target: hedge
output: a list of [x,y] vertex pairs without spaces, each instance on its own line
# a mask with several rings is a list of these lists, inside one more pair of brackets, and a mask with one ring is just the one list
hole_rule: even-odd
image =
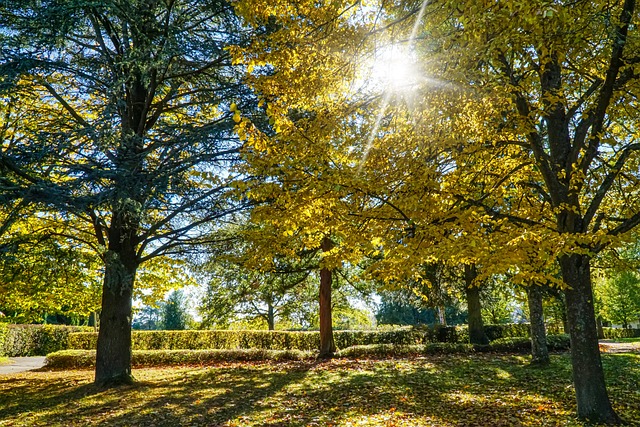
[[[501,338],[491,342],[488,346],[476,346],[476,350],[483,351],[488,351],[514,353],[514,352],[527,353],[531,352],[531,343],[530,338],[522,337],[508,337],[506,338]],[[547,335],[547,346],[549,351],[567,351],[570,347],[570,340],[569,335],[563,334],[558,335]]]
[[85,331],[93,328],[56,325],[25,325],[3,324],[0,328],[0,353],[10,357],[33,356],[43,356],[49,353],[61,350],[68,348],[68,340],[69,334],[79,331]]
[[[316,354],[312,351],[253,349],[178,350],[133,350],[132,355],[132,368],[161,366],[204,365],[221,362],[250,361],[287,361],[312,360]],[[413,357],[438,354],[466,354],[478,351],[483,352],[493,352],[518,353],[531,351],[530,339],[522,337],[501,338],[486,346],[477,346],[459,343],[436,343],[404,345],[382,344],[356,345],[337,351],[333,357],[340,358],[375,358]],[[96,350],[64,350],[47,355],[45,368],[54,369],[73,369],[92,368],[95,364]],[[569,349],[569,339],[567,335],[550,335],[548,341],[551,352]]]
[[386,344],[358,345],[346,348],[337,352],[335,357],[354,358],[378,358],[401,357],[412,357],[431,354],[440,354],[469,353],[474,351],[474,346],[469,344],[453,343],[431,343],[424,345],[400,345]]
[[[200,365],[224,362],[265,361],[269,360],[279,362],[284,361],[313,360],[315,353],[293,350],[236,349],[237,350],[136,350],[132,352],[132,367],[136,368],[160,366]],[[95,366],[96,352],[92,350],[64,350],[48,354],[45,363],[45,368],[52,369],[74,369],[91,368]]]
[[[217,349],[248,349],[313,351],[319,347],[319,333],[311,331],[251,331],[207,330],[190,330],[186,331],[132,331],[133,350],[194,350]],[[9,325],[0,323],[0,355],[19,356],[45,355],[51,352],[68,349],[95,350],[97,342],[97,332],[85,332],[93,328],[44,325]],[[468,330],[466,326],[437,326],[431,327],[424,326],[391,330],[361,331],[334,331],[334,337],[337,348],[346,348],[361,345],[391,344],[396,345],[423,345],[431,343],[443,343],[464,344],[468,343]],[[529,324],[507,324],[505,325],[486,325],[487,336],[492,340],[529,335]]]
[[[132,331],[132,346],[134,350],[168,350],[189,349],[193,350],[210,349],[247,349],[252,348],[278,350],[296,350],[307,351],[316,350],[319,346],[319,331],[249,331],[227,330],[189,330],[185,331]],[[465,326],[454,327],[436,327],[405,329],[390,331],[334,331],[334,340],[338,348],[345,348],[357,345],[388,344],[401,345],[415,345],[435,342],[468,343],[468,332]],[[95,350],[97,343],[97,332],[69,333],[67,349]]]
[[604,338],[608,339],[633,338],[640,337],[640,329],[613,328],[607,327],[603,328]]

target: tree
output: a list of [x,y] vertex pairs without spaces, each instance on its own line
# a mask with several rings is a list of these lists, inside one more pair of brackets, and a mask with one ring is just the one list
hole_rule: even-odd
[[624,271],[612,275],[595,288],[596,294],[600,299],[601,303],[601,313],[603,318],[614,323],[620,324],[626,329],[630,322],[640,320],[640,280],[636,272]]
[[187,310],[187,303],[183,293],[179,290],[174,290],[169,295],[161,307],[161,325],[163,330],[183,330],[188,328],[191,318]]
[[[233,66],[225,47],[241,41],[245,34],[228,3],[219,1],[110,0],[98,3],[84,0],[68,1],[5,1],[0,8],[4,45],[0,60],[4,73],[26,83],[39,102],[32,114],[41,118],[39,128],[26,131],[11,150],[6,150],[2,159],[3,168],[17,170],[24,184],[23,196],[49,206],[76,222],[88,225],[72,237],[98,252],[104,265],[101,319],[98,341],[95,382],[106,386],[131,381],[131,304],[138,268],[154,257],[175,255],[189,245],[206,239],[207,225],[241,207],[226,200],[230,165],[236,161],[240,143],[232,136],[233,107],[246,105],[250,98],[238,79],[239,68]],[[47,167],[39,170],[32,167],[41,152],[48,157]]]
[[[297,258],[278,256],[269,259],[269,266],[253,264],[251,258],[253,254],[250,239],[243,240],[241,235],[229,241],[223,248],[214,247],[208,259],[199,269],[208,282],[206,290],[199,308],[203,327],[227,327],[231,321],[243,318],[251,320],[262,319],[270,330],[275,330],[276,321],[286,321],[298,307],[308,301],[308,287],[317,285],[312,279],[311,270],[317,267],[317,260],[313,258],[313,253]],[[224,256],[219,255],[221,250],[225,252]]]
[[[240,1],[239,9],[250,23],[276,23],[274,35],[253,46],[244,57],[248,63],[272,65],[274,72],[256,83],[268,97],[271,117],[294,142],[287,156],[280,157],[280,147],[242,127],[257,155],[275,152],[285,172],[298,163],[298,171],[314,177],[315,189],[334,189],[317,193],[330,200],[346,187],[352,191],[341,200],[360,201],[367,211],[351,209],[378,238],[384,237],[388,281],[411,273],[429,257],[483,267],[482,277],[513,266],[520,281],[549,282],[564,289],[579,418],[614,424],[620,421],[608,400],[597,342],[591,278],[591,259],[609,246],[617,246],[640,222],[636,194],[638,187],[638,151],[635,100],[638,94],[638,43],[635,1],[574,3],[441,1],[433,2],[401,2],[373,12],[375,19],[359,21],[368,13],[348,3],[334,2],[328,8],[317,8],[314,2],[303,2],[293,13],[280,3],[269,5]],[[392,34],[387,40],[404,42],[419,60],[424,77],[412,89],[414,105],[391,104],[384,95],[377,109],[370,103],[347,102],[342,110],[333,102],[345,99],[337,92],[354,95],[344,83],[357,63],[357,53],[369,47],[371,40],[381,33]],[[525,250],[535,245],[546,266],[538,271],[527,267]],[[313,112],[301,127],[292,120],[290,113],[296,108]],[[309,167],[316,159],[327,161],[333,168]],[[319,44],[303,40],[309,33],[318,35]],[[338,213],[331,224],[345,223]],[[387,230],[377,228],[388,217]],[[348,131],[334,124],[350,123]],[[366,181],[374,182],[382,191],[371,188]],[[349,235],[348,248],[358,239]],[[320,146],[329,154],[315,154]],[[354,143],[353,134],[366,142]],[[347,141],[342,152],[334,148]],[[296,57],[295,67],[285,62]],[[496,251],[486,242],[498,243]]]
[[[606,2],[549,5],[543,2],[502,4],[480,9],[474,2],[436,5],[425,28],[437,39],[450,41],[462,49],[447,51],[441,63],[455,66],[464,76],[459,82],[467,87],[471,84],[477,96],[486,100],[492,107],[484,110],[485,133],[476,138],[475,164],[485,169],[485,174],[472,167],[468,173],[490,183],[481,198],[465,198],[469,204],[480,206],[493,218],[504,218],[547,236],[545,240],[562,243],[555,255],[560,267],[566,300],[579,418],[616,424],[620,421],[609,403],[598,349],[590,270],[592,257],[636,227],[640,221],[637,205],[628,198],[637,190],[637,157],[639,146],[626,129],[635,127],[633,118],[637,112],[620,107],[636,97],[638,85],[634,64],[638,63],[635,2],[631,0],[612,7]],[[498,206],[496,197],[507,191],[527,203]],[[443,18],[452,24],[444,35],[431,28],[442,27]],[[528,206],[537,208],[539,214],[532,214]],[[529,177],[520,175],[523,169],[529,170]],[[513,16],[526,16],[524,23]],[[479,153],[493,156],[493,162]]]
[[99,259],[96,254],[65,238],[51,234],[52,230],[26,219],[13,224],[9,229],[9,236],[4,241],[8,243],[0,258],[0,309],[14,323],[38,323],[46,320],[47,316],[58,315],[88,320],[91,315],[99,311],[100,306]]
[[132,329],[145,330],[158,330],[162,329],[162,320],[161,315],[162,315],[160,307],[146,305],[142,307],[142,308],[135,312],[134,318],[132,321]]

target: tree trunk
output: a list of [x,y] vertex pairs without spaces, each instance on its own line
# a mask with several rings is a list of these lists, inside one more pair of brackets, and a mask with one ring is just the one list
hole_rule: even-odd
[[268,330],[272,331],[275,330],[275,317],[273,305],[270,303],[268,303],[267,321],[268,325]]
[[597,325],[597,331],[598,339],[605,339],[602,321],[602,319],[599,315],[596,319]]
[[573,372],[573,379],[576,392],[578,417],[589,421],[610,424],[618,424],[622,421],[613,410],[607,393],[598,343],[590,269],[590,258],[585,255],[573,254],[561,256],[559,260],[564,282],[569,287],[565,291],[567,317],[570,335]]
[[[319,357],[324,358],[331,357],[336,350],[335,342],[333,337],[332,324],[331,290],[332,284],[332,271],[325,267],[320,270],[319,314],[320,338],[320,352]],[[327,253],[332,247],[332,243],[330,239],[325,237],[322,243],[322,251]]]
[[568,321],[567,308],[566,297],[560,299],[560,303],[561,313],[562,318],[563,332],[566,334],[570,334],[570,330]]
[[444,306],[438,306],[437,308],[437,312],[440,325],[445,326],[447,325],[446,320],[446,310]]
[[546,366],[550,363],[546,335],[544,319],[542,291],[539,286],[534,285],[530,285],[527,290],[530,324],[532,351],[532,356],[531,365]]
[[464,269],[465,283],[465,289],[468,308],[468,321],[469,339],[471,344],[485,345],[489,344],[489,340],[485,332],[483,323],[481,310],[480,291],[479,287],[472,284],[477,276],[477,270],[475,266],[469,265],[465,265]]
[[102,301],[96,358],[95,383],[102,387],[109,387],[131,383],[133,379],[131,372],[131,331],[132,309],[132,293],[137,264],[130,248],[130,250],[117,252],[110,250],[105,254],[105,272],[103,284]]

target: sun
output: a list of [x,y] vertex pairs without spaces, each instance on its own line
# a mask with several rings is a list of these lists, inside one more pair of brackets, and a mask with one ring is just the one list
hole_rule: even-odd
[[419,84],[421,77],[418,67],[415,53],[411,50],[401,45],[390,45],[376,50],[372,63],[370,77],[370,83],[375,87],[382,88],[383,91],[402,92],[413,90]]

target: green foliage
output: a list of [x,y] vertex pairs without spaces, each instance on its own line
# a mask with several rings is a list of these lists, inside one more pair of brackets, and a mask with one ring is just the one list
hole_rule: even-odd
[[4,353],[5,355],[13,357],[30,356],[43,356],[49,353],[68,348],[68,337],[75,331],[87,330],[92,328],[75,327],[47,325],[9,325],[6,332],[4,342],[0,341],[0,354]]
[[141,308],[142,309],[137,310],[134,316],[132,323],[132,329],[143,330],[157,330],[161,329],[161,311],[159,307],[155,307],[146,305]]
[[614,275],[605,280],[596,287],[596,294],[599,298],[600,312],[603,318],[617,324],[627,327],[629,323],[640,320],[640,279],[636,273],[629,271],[614,274]]
[[640,337],[640,329],[613,328],[603,328],[604,338],[608,339],[633,338]]
[[61,315],[69,317],[86,319],[99,308],[101,293],[100,275],[98,274],[99,260],[95,253],[89,252],[75,245],[66,238],[46,236],[48,232],[71,233],[61,227],[52,227],[43,232],[36,229],[43,224],[28,224],[20,223],[12,233],[13,244],[8,245],[0,258],[0,308],[12,323],[39,323],[47,315]]
[[168,330],[182,330],[186,329],[190,322],[191,318],[186,309],[186,301],[183,293],[179,290],[173,290],[170,294],[166,302],[163,303],[162,308],[162,317],[161,324],[163,329]]
[[[316,350],[319,345],[319,333],[315,331],[276,331],[250,330],[190,330],[186,331],[132,331],[133,350],[169,350],[188,349],[192,350],[211,349],[249,349],[300,350],[305,351]],[[434,327],[412,328],[394,330],[372,331],[357,330],[333,332],[337,348],[344,348],[360,345],[389,344],[398,345],[420,345],[437,342],[462,344],[468,343],[468,334],[466,326],[447,327],[438,326]],[[97,334],[88,332],[70,334],[67,348],[89,350],[96,349]],[[494,338],[521,336],[528,337],[528,325],[493,325],[489,327]]]
[[[134,350],[132,356],[132,366],[137,367],[191,365],[198,365],[222,362],[255,361],[285,361],[311,359],[315,354],[309,350],[271,350],[263,348],[247,348],[241,349],[176,350],[172,349],[148,350]],[[530,341],[526,338],[501,338],[486,346],[474,346],[470,344],[451,343],[403,344],[379,343],[348,346],[335,354],[335,358],[355,358],[364,359],[411,357],[438,354],[465,354],[477,351],[486,351],[518,353],[530,351]],[[46,367],[54,369],[92,368],[95,363],[95,350],[63,350],[47,355]],[[561,351],[569,349],[569,337],[565,335],[549,336],[549,350]]]
[[[432,324],[439,323],[438,313],[437,312],[438,308],[433,306],[430,301],[421,297],[410,289],[405,288],[401,288],[396,290],[385,290],[380,293],[381,300],[376,315],[377,324],[419,325],[417,324]],[[445,319],[448,324],[459,324],[466,322],[466,313],[458,306],[458,302],[451,297],[445,306],[440,307],[445,309]]]
[[[531,342],[529,338],[521,337],[508,337],[506,338],[500,338],[493,341],[487,346],[483,346],[478,350],[485,351],[510,352],[531,353]],[[547,343],[549,351],[562,351],[570,349],[570,340],[568,335],[563,334],[561,335],[551,335],[547,336]]]
[[485,325],[485,332],[490,341],[492,341],[504,338],[523,337],[529,337],[530,333],[530,325],[525,323],[519,324],[491,324]]
[[474,347],[470,344],[454,343],[431,343],[424,345],[406,345],[384,344],[375,344],[351,346],[337,352],[335,357],[342,358],[382,358],[405,357],[413,357],[430,354],[444,354],[469,353],[474,351]]

